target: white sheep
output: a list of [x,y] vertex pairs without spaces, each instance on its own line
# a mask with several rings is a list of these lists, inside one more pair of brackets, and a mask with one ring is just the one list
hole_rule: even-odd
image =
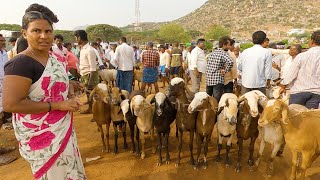
[[[145,155],[145,147],[144,149],[145,140],[144,133],[147,132],[151,133],[151,140],[153,144],[154,142],[154,132],[153,121],[155,109],[155,105],[150,103],[154,97],[156,95],[152,94],[146,97],[145,99],[143,96],[139,95],[134,96],[131,101],[130,106],[131,112],[136,116],[137,116],[136,124],[140,132],[141,143],[142,145],[141,159],[144,159]],[[156,151],[155,146],[153,146],[152,151],[154,154]]]
[[115,84],[114,83],[116,80],[117,74],[117,70],[113,69],[102,69],[104,70],[99,70],[98,73],[102,80],[108,85],[114,87]]
[[225,163],[228,167],[230,165],[229,154],[233,137],[235,135],[237,119],[238,107],[238,98],[235,94],[229,93],[224,93],[219,101],[218,108],[217,128],[218,132],[218,154],[216,158],[217,163],[221,160],[220,153],[222,146],[223,138],[227,138],[226,154],[226,158]]

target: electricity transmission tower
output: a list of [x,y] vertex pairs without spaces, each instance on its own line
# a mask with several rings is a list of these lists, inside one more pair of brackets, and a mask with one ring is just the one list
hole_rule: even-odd
[[135,0],[135,20],[134,27],[134,31],[142,31],[142,28],[140,22],[140,0]]

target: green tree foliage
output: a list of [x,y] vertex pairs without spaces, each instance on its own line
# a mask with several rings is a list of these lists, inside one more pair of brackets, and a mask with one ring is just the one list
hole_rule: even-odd
[[64,40],[64,42],[67,42],[72,43],[76,42],[75,35],[74,37],[74,33],[73,31],[61,30],[54,30],[54,34],[56,35],[59,34],[63,36]]
[[240,46],[240,50],[241,52],[244,51],[244,50],[254,46],[254,44],[252,43],[242,43]]
[[206,39],[219,40],[221,37],[226,36],[230,36],[231,32],[231,31],[227,29],[222,26],[216,25],[214,25],[210,27],[209,30],[205,36]]
[[95,38],[100,38],[104,41],[115,41],[119,39],[122,35],[122,31],[117,27],[106,24],[95,24],[97,25],[92,25],[88,27],[87,26],[86,32],[87,30],[89,40],[93,41],[97,39]]
[[138,45],[143,44],[145,44],[145,42],[152,41],[156,41],[158,40],[157,33],[160,31],[158,30],[154,30],[150,31],[134,32],[124,32],[124,35],[127,39],[129,43]]
[[195,40],[200,37],[204,35],[202,32],[195,30],[192,30],[188,31],[188,34],[191,35],[192,39]]
[[180,26],[176,24],[167,24],[162,26],[161,26],[159,31],[158,34],[159,41],[163,43],[172,43],[176,42],[183,43],[190,42],[191,38],[191,35],[190,35]]
[[4,30],[15,31],[20,31],[21,30],[21,26],[16,24],[0,24],[0,30]]

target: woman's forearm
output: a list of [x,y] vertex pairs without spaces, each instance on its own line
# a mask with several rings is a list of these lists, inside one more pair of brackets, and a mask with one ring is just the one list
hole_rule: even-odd
[[[28,99],[24,99],[17,103],[4,103],[3,106],[5,112],[17,113],[26,114],[31,114],[44,113],[49,111],[50,108],[52,112],[54,110],[59,110],[60,104],[59,102],[50,102],[50,104],[47,102],[38,102],[32,101]],[[50,107],[51,105],[51,109]]]

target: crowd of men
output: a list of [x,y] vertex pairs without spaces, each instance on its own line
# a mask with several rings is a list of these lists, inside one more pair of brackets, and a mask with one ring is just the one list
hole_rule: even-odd
[[[159,91],[158,82],[159,76],[162,83],[163,88],[172,78],[180,76],[186,76],[187,84],[191,78],[192,91],[196,93],[200,91],[200,86],[203,74],[205,76],[206,92],[211,96],[215,97],[219,101],[223,93],[230,93],[243,94],[252,90],[259,90],[265,94],[272,84],[277,85],[281,87],[281,92],[290,94],[289,104],[300,104],[310,108],[318,109],[320,104],[320,31],[316,31],[312,33],[309,43],[309,49],[303,53],[301,45],[295,44],[285,49],[284,44],[278,43],[279,44],[270,43],[266,35],[263,31],[258,31],[252,34],[253,47],[247,49],[240,53],[240,45],[229,37],[222,37],[219,41],[219,47],[214,49],[208,54],[205,53],[205,39],[199,38],[195,45],[182,46],[177,43],[173,43],[171,47],[167,44],[154,47],[153,42],[148,42],[145,49],[141,52],[138,46],[130,46],[125,37],[121,37],[117,43],[120,45],[103,43],[99,38],[94,42],[89,43],[86,31],[82,30],[78,30],[74,32],[78,45],[76,46],[68,42],[64,43],[64,38],[60,35],[55,35],[52,50],[55,53],[68,59],[69,78],[80,81],[86,88],[87,97],[90,91],[99,83],[98,71],[101,69],[117,69],[117,75],[116,85],[121,89],[131,92],[133,88],[132,86],[134,70],[138,67],[142,68],[143,75],[142,82],[142,88],[143,90],[148,86],[154,85],[156,93]],[[22,38],[10,38],[9,41],[14,48],[8,51],[5,50],[5,38],[0,34],[0,86],[2,86],[2,82],[4,75],[4,66],[7,61],[19,53],[25,50],[28,46],[27,42]],[[92,103],[88,100],[89,108],[81,113],[91,113]],[[0,151],[6,152],[10,150],[4,149]],[[1,92],[0,94],[0,101],[2,99]]]

